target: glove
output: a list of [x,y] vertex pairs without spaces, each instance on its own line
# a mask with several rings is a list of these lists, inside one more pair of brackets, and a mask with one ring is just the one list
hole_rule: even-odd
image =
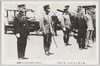
[[16,37],[19,38],[20,36],[19,32],[18,34],[17,32]]
[[73,34],[76,36],[78,36],[78,34]]
[[78,32],[78,30],[75,31]]
[[66,31],[66,28],[63,28],[63,31]]
[[54,33],[54,31],[51,31],[52,36]]
[[72,30],[75,31],[75,29]]

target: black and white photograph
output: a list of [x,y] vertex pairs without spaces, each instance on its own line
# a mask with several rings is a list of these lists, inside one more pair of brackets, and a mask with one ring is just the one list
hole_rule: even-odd
[[2,40],[1,47],[1,64],[6,65],[14,65],[12,64],[19,65],[98,65],[99,63],[99,37],[98,30],[99,32],[98,24],[99,26],[98,18],[98,2],[96,1],[91,2],[91,1],[66,1],[20,1],[2,1],[1,4],[1,29],[1,42]]

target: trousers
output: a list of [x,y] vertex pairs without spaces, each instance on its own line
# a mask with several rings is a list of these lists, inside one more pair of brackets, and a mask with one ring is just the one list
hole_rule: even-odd
[[19,36],[21,37],[17,38],[17,46],[18,58],[24,57],[25,56],[25,52],[27,41],[27,36]]
[[49,51],[50,49],[51,44],[52,34],[50,33],[46,33],[48,34],[44,34],[43,37],[44,45],[44,49],[45,51]]
[[70,29],[66,28],[66,31],[63,31],[64,35],[63,37],[64,43],[68,43],[69,39],[69,37]]
[[54,23],[54,30],[56,36],[57,34],[57,25],[58,24]]
[[85,48],[85,42],[86,34],[84,33],[79,33],[78,36],[78,40],[79,48]]

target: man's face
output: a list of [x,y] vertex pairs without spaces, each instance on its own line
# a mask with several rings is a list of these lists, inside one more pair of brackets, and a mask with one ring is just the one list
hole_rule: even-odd
[[50,12],[50,8],[44,10],[48,13]]
[[56,13],[53,14],[56,15]]
[[66,10],[65,13],[68,14],[68,10]]
[[19,8],[20,14],[24,15],[25,13],[25,8]]
[[69,7],[65,7],[65,9],[69,9]]
[[84,15],[84,11],[81,11],[81,15]]

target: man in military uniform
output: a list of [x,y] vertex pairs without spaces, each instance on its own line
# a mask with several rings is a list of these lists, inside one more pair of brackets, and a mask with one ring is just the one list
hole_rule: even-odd
[[70,35],[74,34],[72,33],[73,29],[74,17],[70,11],[69,10],[69,5],[66,5],[65,8],[67,10],[70,20],[71,24],[70,31]]
[[45,54],[48,56],[52,54],[54,54],[49,52],[50,50],[51,40],[53,31],[52,33],[53,29],[52,28],[52,20],[50,12],[50,8],[49,5],[46,5],[43,7],[45,12],[42,17],[41,20],[43,27],[43,36],[44,46]]
[[61,23],[64,35],[63,38],[65,45],[65,46],[72,45],[68,43],[69,41],[69,36],[71,25],[70,17],[68,13],[68,9],[64,9],[64,13],[62,17]]
[[66,9],[68,10],[69,9],[69,5],[66,5],[65,8]]
[[25,6],[23,3],[22,5],[18,5],[19,11],[19,13],[15,16],[13,26],[14,24],[14,31],[17,38],[17,47],[18,55],[18,59],[22,60],[23,59],[27,59],[29,58],[25,58],[25,52],[27,41],[27,37],[29,34],[29,27],[28,23],[27,18],[24,13],[25,13]]

